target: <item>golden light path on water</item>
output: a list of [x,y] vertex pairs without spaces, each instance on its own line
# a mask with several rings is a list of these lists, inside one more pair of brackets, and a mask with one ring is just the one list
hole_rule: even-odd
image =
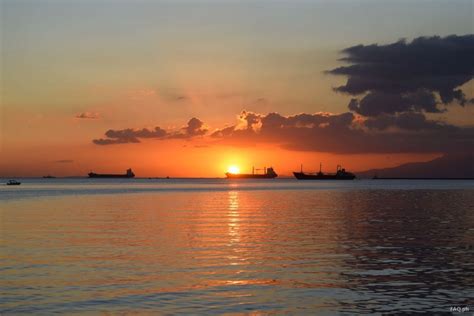
[[[413,189],[411,184],[378,184],[382,189],[374,189],[362,183],[323,185],[280,181],[264,185],[259,181],[219,182],[142,183],[137,181],[122,185],[106,182],[94,185],[86,182],[60,183],[53,184],[26,183],[18,190],[2,188],[1,207],[1,248],[2,294],[0,298],[0,310],[5,313],[105,312],[220,313],[276,312],[281,313],[386,313],[402,307],[407,312],[422,311],[429,307],[440,312],[453,305],[466,305],[473,300],[473,276],[468,271],[474,259],[473,244],[474,205],[472,184],[450,184],[451,189],[441,189],[436,184],[425,184],[426,188]],[[112,188],[123,193],[109,193]],[[86,191],[92,186],[95,192]]]

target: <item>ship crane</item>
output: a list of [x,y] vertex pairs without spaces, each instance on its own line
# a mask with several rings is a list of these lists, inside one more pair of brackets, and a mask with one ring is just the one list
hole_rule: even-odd
[[264,172],[262,173],[266,174],[267,173],[267,169],[266,167],[262,168],[258,168],[252,167],[252,174],[256,174],[254,173],[263,170]]

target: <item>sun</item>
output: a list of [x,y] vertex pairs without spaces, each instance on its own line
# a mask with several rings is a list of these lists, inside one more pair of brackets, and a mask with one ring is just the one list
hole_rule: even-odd
[[234,174],[238,174],[240,171],[239,167],[238,167],[234,165],[230,166],[229,165],[228,171],[229,173]]

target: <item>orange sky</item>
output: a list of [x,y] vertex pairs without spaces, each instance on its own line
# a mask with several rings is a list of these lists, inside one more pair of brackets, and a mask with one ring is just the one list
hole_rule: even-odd
[[[230,165],[238,165],[243,173],[253,167],[273,166],[280,175],[289,175],[303,163],[306,170],[317,169],[321,161],[326,171],[333,172],[339,163],[352,171],[394,166],[410,161],[426,161],[443,154],[437,150],[421,153],[338,154],[316,151],[287,150],[281,143],[214,139],[209,135],[216,130],[239,124],[237,117],[244,110],[264,116],[273,111],[287,118],[302,113],[346,113],[352,95],[335,92],[332,88],[346,84],[347,77],[331,75],[324,72],[342,65],[340,50],[358,44],[391,43],[403,37],[412,38],[423,35],[467,34],[472,31],[472,3],[462,0],[455,9],[447,3],[400,4],[389,2],[379,6],[370,1],[362,1],[356,5],[346,1],[278,3],[243,4],[231,2],[220,4],[204,0],[184,5],[161,1],[136,3],[125,1],[112,5],[105,1],[72,1],[68,4],[48,0],[22,1],[2,0],[0,90],[0,177],[57,175],[61,176],[85,176],[89,171],[122,173],[130,166],[139,177],[164,176],[221,177]],[[92,140],[103,138],[107,130],[152,129],[158,126],[170,133],[181,133],[189,120],[194,117],[202,121],[208,133],[181,139],[140,139],[140,143],[128,143],[103,146],[94,144]],[[450,106],[449,111],[426,115],[438,121],[465,127],[473,126],[474,106]],[[373,27],[387,11],[398,19]],[[468,97],[474,97],[471,80],[460,87]],[[444,22],[433,24],[434,17]]]
[[239,167],[241,172],[251,173],[252,167],[259,168],[273,166],[281,176],[290,176],[292,171],[299,170],[301,163],[306,171],[314,171],[319,169],[319,162],[323,163],[323,170],[327,172],[334,172],[337,164],[342,164],[349,170],[363,170],[380,167],[396,166],[402,163],[413,161],[426,161],[437,156],[432,154],[424,154],[336,155],[324,153],[302,152],[287,151],[271,145],[238,148],[230,146],[197,147],[191,142],[178,140],[170,141],[165,146],[158,140],[150,140],[140,144],[127,144],[119,146],[97,146],[89,143],[83,146],[53,146],[45,148],[38,146],[13,149],[11,153],[1,156],[5,158],[0,165],[1,170],[5,170],[5,176],[41,176],[50,174],[58,176],[84,176],[91,171],[106,173],[112,172],[124,173],[127,168],[132,167],[137,177],[223,177],[229,166],[235,165]]

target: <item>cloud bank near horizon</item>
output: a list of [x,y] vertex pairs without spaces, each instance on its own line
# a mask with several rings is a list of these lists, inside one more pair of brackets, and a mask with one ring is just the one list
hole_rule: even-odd
[[388,115],[368,118],[349,112],[339,114],[323,113],[308,114],[304,113],[288,116],[284,116],[274,112],[266,114],[244,111],[239,116],[236,124],[221,129],[217,129],[208,134],[203,122],[196,118],[191,119],[186,127],[177,132],[167,131],[157,127],[153,130],[141,129],[110,130],[106,132],[107,139],[97,139],[92,142],[98,145],[106,145],[130,143],[140,143],[142,139],[191,139],[197,136],[207,135],[205,139],[209,144],[220,145],[245,146],[261,143],[267,143],[274,144],[288,150],[299,151],[309,151],[345,154],[376,153],[437,153],[462,152],[471,150],[474,146],[474,127],[460,127],[434,120],[427,119],[422,113],[404,113],[396,116]]
[[474,128],[464,128],[428,119],[423,115],[416,113],[406,113],[397,117],[385,116],[378,118],[364,118],[349,112],[338,114],[323,113],[283,116],[277,113],[261,114],[249,112],[242,112],[239,120],[247,123],[243,129],[239,124],[215,131],[211,136],[221,143],[234,145],[264,142],[277,144],[286,149],[298,151],[312,151],[345,154],[376,153],[419,153],[462,152],[474,147]]
[[446,37],[419,37],[410,42],[403,40],[388,45],[359,45],[347,48],[342,51],[347,57],[340,59],[350,64],[327,71],[329,74],[347,76],[347,83],[333,90],[354,96],[348,105],[348,112],[338,114],[317,112],[312,114],[304,113],[285,116],[272,112],[266,114],[244,111],[239,115],[237,123],[208,133],[208,129],[200,119],[193,118],[180,131],[168,131],[157,127],[153,130],[139,129],[109,130],[105,134],[108,138],[92,140],[97,145],[136,143],[145,138],[166,139],[190,139],[207,135],[206,139],[209,143],[242,146],[260,143],[275,144],[287,150],[353,154],[368,153],[442,153],[471,151],[474,146],[474,127],[460,127],[438,120],[427,118],[426,113],[434,114],[447,112],[455,104],[466,106],[474,102],[461,88],[471,81],[474,75],[474,35],[457,36],[453,35]]

